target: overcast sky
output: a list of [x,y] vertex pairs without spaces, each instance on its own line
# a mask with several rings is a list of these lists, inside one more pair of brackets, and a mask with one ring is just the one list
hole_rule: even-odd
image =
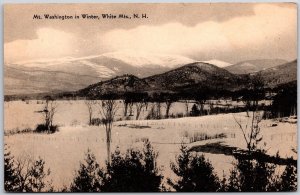
[[[217,59],[232,63],[252,59],[270,59],[277,58],[289,60],[297,59],[297,4],[287,3],[278,4],[274,3],[264,4],[228,4],[80,4],[60,5],[56,4],[46,5],[5,5],[4,16],[4,58],[6,63],[45,58],[57,58],[69,56],[78,57],[92,55],[99,55],[106,52],[129,50],[164,54],[177,54],[199,60]],[[141,14],[146,13],[148,18],[142,19],[86,20],[82,19],[76,20],[32,20],[33,14],[55,14],[64,15],[95,14],[99,15],[104,13],[119,14],[127,14],[131,15],[135,13]]]

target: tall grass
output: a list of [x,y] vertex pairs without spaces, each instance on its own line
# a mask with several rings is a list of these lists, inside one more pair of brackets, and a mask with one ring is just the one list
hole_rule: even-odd
[[224,133],[218,133],[209,135],[209,134],[202,132],[195,132],[185,131],[182,133],[182,137],[187,138],[188,141],[189,139],[189,143],[193,143],[199,141],[209,140],[214,139],[222,139],[227,138],[227,135]]

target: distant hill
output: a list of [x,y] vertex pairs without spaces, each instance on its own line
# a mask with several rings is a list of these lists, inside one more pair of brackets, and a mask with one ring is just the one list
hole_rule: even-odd
[[297,60],[294,60],[294,61],[283,64],[275,67],[260,71],[261,72],[255,73],[261,75],[264,81],[267,86],[273,88],[283,84],[289,83],[295,81],[297,81]]
[[78,91],[77,94],[81,95],[79,96],[84,96],[91,97],[95,98],[105,94],[122,94],[126,92],[133,92],[144,91],[147,89],[149,89],[149,85],[144,80],[137,77],[133,75],[125,75],[121,76],[118,76],[112,79],[104,81],[88,86],[88,87]]
[[232,89],[236,87],[236,81],[239,77],[223,69],[213,65],[207,63],[199,62],[195,62],[197,63],[192,63],[170,71],[160,74],[149,77],[144,79],[150,86],[153,89],[173,90],[184,89],[185,87],[189,87],[193,86],[211,88],[219,88]]
[[42,69],[38,68],[16,67],[4,66],[4,95],[10,95],[14,94],[18,95],[22,94],[45,93],[53,92],[53,93],[78,90],[87,86],[87,83],[94,83],[99,81],[99,78],[94,76],[88,75],[80,75],[59,71],[46,71]]
[[279,65],[287,63],[287,61],[280,59],[262,59],[258,60],[251,60],[240,62],[236,64],[229,66],[225,67],[225,69],[234,74],[247,74],[261,71],[269,68],[278,66]]
[[238,89],[242,86],[241,83],[242,79],[238,76],[231,73],[226,70],[210,64],[200,62],[196,62],[174,69],[170,71],[141,79],[135,76],[131,75],[118,76],[110,80],[105,81],[94,84],[84,89],[78,91],[78,94],[87,96],[92,97],[98,97],[104,94],[111,93],[121,94],[125,92],[169,92],[174,93],[191,91],[195,91],[205,89],[204,94],[208,90],[212,91],[223,90],[233,90]]

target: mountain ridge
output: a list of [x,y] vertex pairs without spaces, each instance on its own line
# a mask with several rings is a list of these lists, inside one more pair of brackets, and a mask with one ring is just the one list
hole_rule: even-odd
[[230,66],[225,67],[225,69],[234,74],[247,74],[261,71],[268,68],[275,67],[279,65],[287,63],[288,61],[280,59],[258,59],[256,60],[248,60],[239,62]]
[[[149,93],[158,92],[184,93],[190,90],[195,90],[210,89],[213,85],[215,91],[222,90],[229,90],[238,89],[237,81],[243,80],[238,76],[231,73],[226,70],[210,64],[201,62],[195,62],[166,72],[148,77],[143,78],[139,78],[133,75],[125,75],[116,77],[112,79],[106,81],[102,81],[92,85],[84,89],[78,91],[78,94],[85,95],[89,97],[96,98],[102,95],[109,93],[113,93],[120,94],[128,92],[145,92]],[[133,85],[128,85],[131,81]]]
[[[22,61],[15,63],[9,63],[4,65],[5,94],[8,95],[29,93],[44,93],[52,91],[73,91],[82,89],[82,88],[97,82],[113,78],[119,75],[132,74],[142,78],[166,72],[184,65],[198,61],[190,58],[178,55],[148,53],[128,51],[119,51],[101,54],[81,57],[69,57],[71,56],[55,59],[42,59]],[[226,62],[216,60],[213,62],[224,63]],[[77,81],[72,82],[73,79]],[[36,81],[34,83],[30,81]]]
[[[191,63],[178,65],[174,68],[156,67],[149,68],[141,67],[135,67],[124,63],[117,59],[107,59],[106,57],[99,59],[99,55],[78,58],[66,57],[61,59],[36,61],[36,66],[23,66],[19,64],[34,63],[31,61],[27,61],[11,66],[4,65],[4,83],[5,95],[56,92],[70,92],[79,91],[91,86],[101,83],[110,82],[114,88],[105,85],[104,89],[108,92],[113,92],[113,89],[121,90],[119,92],[148,89],[148,91],[183,91],[194,90],[204,88],[218,90],[224,89],[229,90],[239,89],[245,81],[243,78],[245,74],[234,74],[227,69],[234,66],[219,67],[206,61],[194,61]],[[272,59],[267,67],[262,70],[249,73],[250,75],[261,74],[270,88],[276,87],[276,85],[296,80],[297,64],[297,60],[279,65],[274,66]],[[123,82],[131,82],[137,84],[134,86],[126,85],[124,89],[117,83],[117,79],[123,79]],[[63,61],[73,62],[67,63],[62,66],[58,65]],[[79,60],[81,64],[74,64],[75,60]],[[275,59],[277,64],[283,60]],[[43,69],[42,66],[43,62],[47,64]],[[103,77],[98,76],[99,71]],[[162,59],[169,59],[169,55],[167,57]],[[126,74],[129,80],[126,81]],[[185,60],[188,58],[178,58]],[[261,60],[251,60],[258,62]],[[216,62],[227,63],[221,61]],[[173,60],[177,63],[179,61]],[[262,65],[257,66],[262,67]]]

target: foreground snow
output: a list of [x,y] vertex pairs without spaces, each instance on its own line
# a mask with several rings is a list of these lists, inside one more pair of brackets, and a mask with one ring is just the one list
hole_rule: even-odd
[[[175,160],[176,155],[179,153],[180,144],[183,142],[187,143],[189,147],[219,142],[225,145],[246,149],[246,146],[241,131],[234,120],[233,115],[245,126],[251,119],[246,117],[246,113],[237,113],[235,114],[225,114],[197,117],[189,117],[173,119],[154,120],[122,121],[115,122],[112,131],[112,152],[118,146],[122,152],[131,147],[141,148],[143,139],[149,139],[155,150],[159,151],[158,162],[165,177],[175,177],[170,169],[170,162]],[[29,155],[34,158],[41,157],[46,161],[46,165],[50,168],[54,186],[58,188],[69,185],[73,177],[75,169],[78,169],[80,161],[84,160],[84,154],[89,147],[95,155],[98,161],[103,165],[106,158],[105,130],[103,126],[90,126],[86,125],[88,118],[86,108],[83,102],[74,102],[64,103],[64,107],[59,107],[55,122],[60,125],[60,131],[53,134],[37,134],[33,133],[23,134],[16,134],[4,137],[4,142],[9,146],[12,153],[16,158],[23,157]],[[275,155],[278,150],[280,157],[288,157],[292,156],[297,159],[297,155],[291,150],[297,147],[297,129],[296,124],[277,122],[270,120],[263,120],[260,124],[263,139],[261,146],[265,148],[270,155]],[[42,122],[41,114],[34,112],[40,109],[41,104],[28,104],[15,102],[15,103],[5,107],[5,129],[10,129],[7,127],[22,128],[29,127]],[[223,171],[227,175],[232,167],[233,157],[220,154],[214,154],[206,153],[205,156],[210,160],[219,176],[223,177]],[[213,139],[200,141],[191,143],[189,138],[201,133],[206,135],[225,134],[226,138]],[[176,106],[172,112],[184,109]],[[272,127],[275,122],[278,125]],[[15,115],[19,116],[14,118]]]

